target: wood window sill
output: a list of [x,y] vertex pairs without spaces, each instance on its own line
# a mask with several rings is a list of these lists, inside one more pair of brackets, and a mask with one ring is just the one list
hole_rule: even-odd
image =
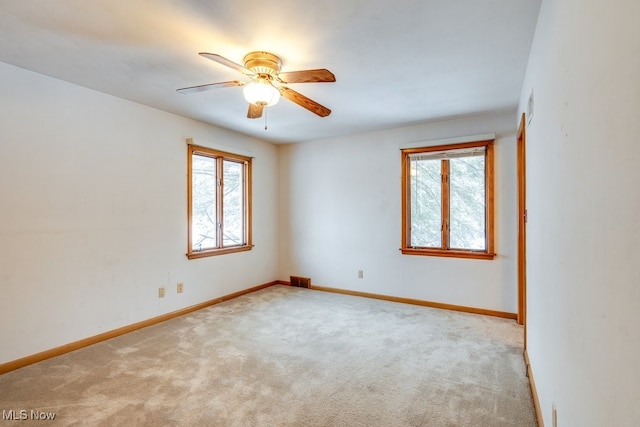
[[226,254],[240,252],[248,251],[252,249],[254,245],[243,245],[245,246],[231,247],[227,248],[217,249],[195,252],[190,252],[185,255],[190,259],[195,259]]
[[496,253],[479,252],[455,250],[426,249],[424,248],[400,248],[401,254],[409,255],[430,256],[447,257],[462,258],[473,259],[492,260],[496,257]]

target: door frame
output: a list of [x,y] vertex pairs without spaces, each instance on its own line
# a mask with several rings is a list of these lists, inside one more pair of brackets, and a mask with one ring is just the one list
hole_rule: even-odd
[[517,260],[518,282],[518,304],[517,323],[524,326],[524,345],[526,350],[526,322],[527,308],[526,259],[526,226],[527,220],[526,197],[526,120],[525,113],[522,114],[517,134],[517,165],[518,199],[518,256]]

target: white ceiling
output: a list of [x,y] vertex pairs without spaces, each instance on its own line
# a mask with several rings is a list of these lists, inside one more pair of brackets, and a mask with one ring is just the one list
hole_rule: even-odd
[[[0,61],[103,92],[273,142],[297,142],[514,108],[517,104],[541,0],[331,0],[319,1],[279,0],[2,0],[0,7]],[[176,88],[244,78],[236,71],[199,56],[198,52],[218,53],[239,64],[246,52],[266,50],[283,58],[282,72],[325,67],[336,75],[336,83],[292,84],[288,86],[333,110],[330,116],[321,118],[285,99],[267,109],[269,130],[264,131],[264,119],[246,119],[247,105],[238,86],[185,95],[177,93]]]

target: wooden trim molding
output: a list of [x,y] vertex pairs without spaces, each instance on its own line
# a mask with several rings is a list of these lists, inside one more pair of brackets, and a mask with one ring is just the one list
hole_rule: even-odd
[[[402,254],[409,255],[434,256],[493,260],[496,256],[495,250],[494,225],[495,218],[494,211],[494,139],[454,144],[401,149],[401,223],[402,229],[400,250]],[[485,147],[484,157],[485,161],[484,179],[485,195],[485,250],[450,249],[450,206],[451,200],[449,159],[442,158],[440,168],[442,179],[440,184],[441,188],[441,230],[440,247],[415,247],[411,245],[411,156],[426,153],[445,153],[450,151],[475,149],[473,148]]]
[[12,361],[0,364],[0,374],[4,374],[13,370],[86,347],[127,333],[163,322],[222,302],[281,283],[282,282],[276,280],[233,293],[216,298],[191,306],[119,328],[77,341],[47,350],[22,358]]
[[[471,313],[511,319],[516,320],[517,313],[512,313],[465,306],[456,305],[422,300],[385,295],[334,288],[314,285],[312,284],[309,289],[315,290],[349,295],[403,303],[422,306]],[[288,284],[287,282],[279,281],[280,284]]]
[[524,353],[524,357],[531,390],[537,422],[539,427],[544,427],[544,422],[540,406],[538,395],[530,362],[527,350],[525,348]]
[[491,260],[495,258],[498,254],[485,252],[473,251],[449,250],[426,248],[399,248],[403,255],[427,255],[444,257],[463,258],[474,259]]
[[[187,139],[187,223],[187,251],[186,255],[189,260],[232,253],[248,251],[253,249],[252,238],[252,157],[227,152],[200,146],[193,145],[191,139]],[[206,157],[215,161],[216,185],[215,209],[216,233],[216,247],[202,250],[194,250],[192,238],[193,216],[193,199],[194,195],[193,184],[193,159],[194,155]],[[223,199],[224,185],[223,166],[226,161],[242,165],[242,210],[243,228],[242,245],[224,246],[224,239]]]
[[525,350],[527,346],[526,304],[526,120],[525,113],[522,113],[520,124],[518,129],[517,140],[517,168],[518,202],[518,253],[517,257],[518,285],[518,323],[524,326]]
[[187,253],[186,255],[190,260],[193,259],[203,258],[218,255],[248,251],[252,250],[255,245],[241,245],[243,246],[225,247],[227,248],[209,250],[196,252]]
[[[276,280],[269,282],[181,309],[106,332],[15,360],[0,364],[0,375],[26,366],[58,356],[113,338],[187,314],[231,299],[279,284],[289,286],[291,285],[289,281],[281,280]],[[511,313],[428,301],[355,291],[314,285],[310,285],[310,289],[315,290],[390,301],[430,307],[512,319],[516,319],[517,314]],[[532,375],[530,375],[531,386],[537,415],[540,421],[539,406]],[[530,372],[526,351],[525,356],[527,360],[527,366]]]

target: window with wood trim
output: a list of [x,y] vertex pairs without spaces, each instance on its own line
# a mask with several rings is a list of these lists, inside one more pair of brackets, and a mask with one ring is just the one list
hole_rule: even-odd
[[493,140],[406,149],[402,149],[402,245],[401,250],[403,254],[488,259],[494,259],[493,212]]
[[251,158],[198,146],[188,144],[188,248],[187,255],[190,259],[248,250],[252,249],[251,234]]

